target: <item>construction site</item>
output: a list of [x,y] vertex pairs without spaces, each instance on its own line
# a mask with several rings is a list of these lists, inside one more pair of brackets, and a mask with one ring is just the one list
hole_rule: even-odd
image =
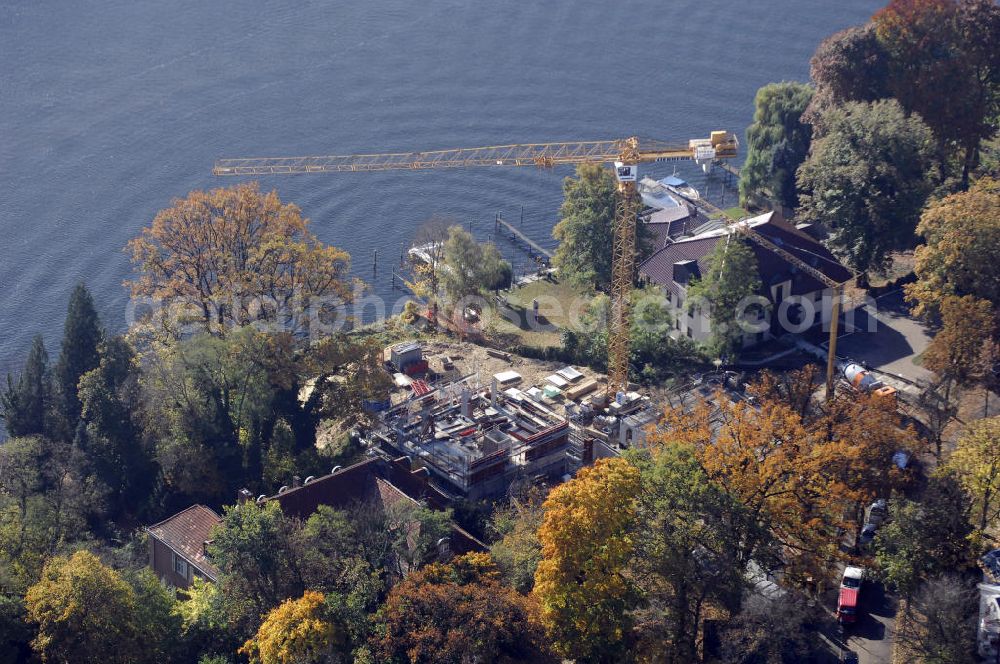
[[424,467],[435,486],[450,497],[474,500],[504,495],[512,484],[558,483],[598,457],[612,456],[644,439],[646,428],[657,420],[659,411],[648,398],[635,392],[621,393],[612,403],[602,406],[607,378],[590,370],[548,362],[535,361],[468,344],[436,342],[426,347],[409,341],[386,348],[386,368],[393,373],[394,390],[375,417],[376,423],[365,435],[369,447],[388,458],[408,457],[415,467]]

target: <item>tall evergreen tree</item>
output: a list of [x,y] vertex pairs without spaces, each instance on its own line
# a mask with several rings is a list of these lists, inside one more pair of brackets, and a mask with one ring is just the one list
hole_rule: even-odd
[[48,355],[41,335],[35,335],[24,369],[16,381],[8,373],[6,389],[0,394],[0,417],[5,421],[8,434],[12,437],[17,437],[41,434],[46,428],[46,419],[51,400],[51,380]]
[[103,333],[98,315],[91,294],[83,283],[78,283],[71,296],[64,328],[64,334],[60,356],[55,369],[56,388],[58,393],[56,406],[68,436],[72,436],[81,414],[81,404],[78,394],[79,379],[87,372],[99,366],[100,359],[99,348],[103,337]]

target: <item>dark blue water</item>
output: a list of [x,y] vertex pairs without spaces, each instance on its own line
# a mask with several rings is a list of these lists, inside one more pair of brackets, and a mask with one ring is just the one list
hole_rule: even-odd
[[[193,189],[233,183],[212,178],[210,170],[215,157],[428,149],[501,143],[612,138],[633,135],[675,140],[703,136],[713,129],[746,130],[756,89],[769,81],[807,78],[809,57],[823,36],[866,19],[881,3],[877,0],[676,0],[669,2],[630,0],[491,0],[370,0],[363,2],[266,2],[259,0],[1,0],[0,21],[0,372],[19,367],[34,332],[43,332],[54,354],[70,289],[81,278],[89,284],[110,329],[124,326],[129,262],[121,248],[171,200]],[[262,184],[302,207],[320,238],[352,253],[357,274],[372,282],[374,293],[393,298],[388,267],[420,221],[438,212],[468,223],[485,239],[497,210],[513,221],[525,207],[525,232],[548,246],[566,170],[482,170],[298,176],[266,179]],[[701,189],[720,188],[720,181],[703,181],[690,166],[681,169]],[[371,254],[378,247],[383,268],[372,279]]]

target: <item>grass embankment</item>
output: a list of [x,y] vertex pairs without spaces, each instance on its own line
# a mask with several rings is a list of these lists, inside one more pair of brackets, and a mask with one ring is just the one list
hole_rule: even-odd
[[[510,338],[512,344],[542,348],[561,345],[561,330],[578,322],[581,314],[594,295],[553,277],[553,281],[539,280],[504,293],[508,306],[494,308],[492,329],[496,335]],[[530,325],[533,299],[539,302],[538,326]]]

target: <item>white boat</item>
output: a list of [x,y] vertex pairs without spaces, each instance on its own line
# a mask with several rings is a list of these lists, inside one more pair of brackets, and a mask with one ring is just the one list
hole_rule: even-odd
[[671,210],[686,209],[685,205],[674,197],[663,183],[644,176],[638,183],[638,188],[643,204],[656,210]]
[[686,199],[694,201],[700,199],[700,195],[698,191],[681,178],[675,174],[658,181],[662,184],[670,191]]
[[440,242],[432,242],[426,244],[412,247],[407,251],[412,260],[430,265],[434,262],[435,255],[440,261]]

